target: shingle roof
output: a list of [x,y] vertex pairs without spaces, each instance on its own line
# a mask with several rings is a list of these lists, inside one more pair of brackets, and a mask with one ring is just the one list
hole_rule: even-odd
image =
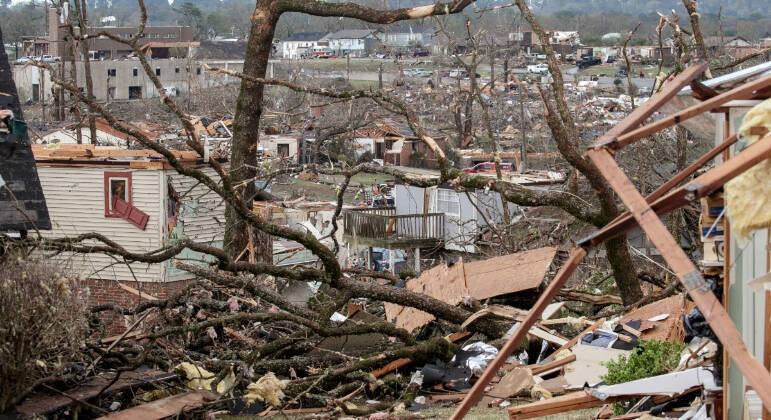
[[291,41],[300,42],[304,41],[308,42],[313,41],[317,41],[325,37],[326,33],[324,32],[300,32],[298,33],[292,34],[287,37],[282,41]]
[[330,39],[358,39],[365,38],[378,32],[378,30],[366,29],[349,29],[345,30],[342,30],[328,34],[323,38]]

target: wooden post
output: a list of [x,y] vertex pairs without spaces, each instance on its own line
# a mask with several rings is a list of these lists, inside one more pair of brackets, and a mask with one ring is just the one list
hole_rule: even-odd
[[[722,300],[726,311],[729,311],[730,283],[730,274],[731,268],[730,264],[731,258],[731,253],[730,226],[728,217],[723,217],[724,239],[724,254],[723,259],[724,263],[723,276],[723,293]],[[722,402],[724,418],[728,418],[730,397],[730,389],[731,385],[728,380],[730,360],[727,350],[723,346],[722,357],[723,398]],[[723,122],[723,139],[730,138],[730,117],[728,112],[725,112]],[[723,163],[729,160],[731,153],[730,148],[725,148],[722,152]],[[733,136],[735,142],[737,135]]]

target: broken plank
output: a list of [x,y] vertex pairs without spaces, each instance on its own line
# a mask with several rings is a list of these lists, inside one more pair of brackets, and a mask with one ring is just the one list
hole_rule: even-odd
[[539,375],[548,372],[566,365],[575,361],[576,361],[576,356],[572,354],[571,355],[560,359],[542,364],[531,365],[527,367],[529,367],[534,375]]
[[599,407],[611,401],[607,400],[604,401],[594,397],[584,391],[579,391],[527,404],[512,407],[508,409],[509,419],[515,420],[535,418],[570,411]]
[[218,396],[212,392],[202,391],[192,391],[184,393],[170,396],[101,417],[98,419],[115,420],[131,420],[135,419],[152,420],[157,420],[172,416],[177,416],[185,411],[195,409],[201,407],[207,402],[215,400]]
[[638,126],[662,107],[667,102],[675,96],[681,89],[689,84],[705,71],[708,67],[706,63],[702,63],[689,67],[663,86],[661,90],[650,98],[643,104],[635,109],[627,116],[612,128],[604,135],[599,137],[593,145],[595,147],[603,147],[607,145],[613,145],[617,137],[625,133]]
[[[112,382],[114,375],[101,375],[93,378],[77,388],[69,389],[64,391],[68,396],[57,394],[53,395],[41,392],[34,394],[26,399],[15,408],[23,417],[30,417],[34,415],[42,415],[53,412],[76,403],[71,399],[87,400],[102,392],[103,388]],[[170,380],[178,377],[177,373],[170,373],[154,370],[145,370],[141,371],[124,372],[119,379],[105,390],[104,394],[135,388],[149,384]]]
[[755,92],[771,85],[771,76],[767,76],[741,85],[731,90],[722,93],[705,101],[696,104],[683,110],[655,121],[649,124],[619,136],[609,146],[614,149],[618,149],[657,132],[719,107],[728,102],[734,100],[751,98]]
[[535,384],[533,377],[533,372],[527,368],[519,367],[513,369],[506,374],[491,390],[487,392],[487,395],[498,398],[507,398],[518,395],[519,393],[528,389]]
[[482,395],[486,387],[498,371],[521,342],[527,332],[540,318],[547,305],[551,303],[559,291],[572,275],[586,256],[588,252],[583,248],[577,247],[572,250],[568,259],[563,265],[550,283],[543,292],[520,325],[500,350],[496,357],[488,366],[469,392],[467,396],[454,412],[451,418],[457,420],[461,420],[477,402]]
[[606,319],[602,318],[571,339],[566,343],[556,350],[550,356],[546,358],[547,361],[552,359],[552,356],[557,354],[561,351],[565,349],[569,349],[576,345],[581,338],[583,336],[594,331],[602,326]]
[[155,301],[159,300],[158,298],[145,292],[142,292],[130,286],[124,284],[120,282],[116,282],[118,286],[132,294],[136,295],[142,299],[150,300],[151,301]]

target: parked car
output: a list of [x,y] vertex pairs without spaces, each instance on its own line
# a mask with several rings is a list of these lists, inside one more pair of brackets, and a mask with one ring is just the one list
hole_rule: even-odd
[[[469,78],[469,74],[466,70],[460,69],[454,69],[449,71],[448,76],[449,77],[454,78],[467,79]],[[481,75],[477,73],[475,75],[476,79],[477,78],[481,77]]]
[[26,64],[33,61],[33,58],[25,56],[24,56],[17,58],[14,63],[20,65]]
[[537,54],[536,57],[537,60],[546,60],[547,56],[544,54]]
[[411,68],[413,69],[408,69],[404,70],[404,72],[405,76],[412,77],[430,77],[432,74],[432,72],[426,69],[420,68]]
[[388,57],[388,55],[384,53],[377,53],[379,54],[375,54],[375,58],[382,59],[384,59]]
[[620,68],[622,69],[617,70],[615,74],[615,77],[627,77],[627,70],[624,68]]
[[42,55],[39,59],[39,60],[44,62],[45,63],[52,63],[59,62],[61,58],[49,55]]
[[585,57],[577,63],[579,68],[579,69],[601,64],[601,60],[599,57],[595,57],[587,56],[589,57]]
[[413,53],[413,57],[426,57],[430,55],[429,51],[428,50],[424,50],[420,49],[422,50],[415,50]]
[[[482,162],[470,168],[465,168],[463,171],[470,174],[485,173],[496,173],[495,162]],[[501,163],[501,172],[512,172],[514,168],[512,163],[507,163],[503,162],[505,163]]]
[[529,73],[540,74],[547,74],[549,70],[547,64],[542,63],[540,64],[533,65],[529,65],[528,64],[527,69]]
[[617,61],[617,57],[615,56],[608,56],[606,60],[606,63],[613,63]]

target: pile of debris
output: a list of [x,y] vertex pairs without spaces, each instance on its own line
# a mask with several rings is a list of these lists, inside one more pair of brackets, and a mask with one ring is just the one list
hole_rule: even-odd
[[[94,324],[104,328],[124,318],[132,322],[122,333],[93,342],[94,363],[66,381],[42,388],[15,408],[24,416],[72,414],[113,418],[164,418],[181,412],[265,415],[276,412],[291,415],[325,412],[377,418],[458,403],[498,353],[499,337],[470,332],[469,326],[485,318],[501,326],[506,340],[519,326],[531,305],[564,256],[555,247],[547,247],[483,260],[439,265],[406,282],[385,275],[357,279],[409,289],[452,304],[475,310],[457,331],[425,312],[395,304],[360,299],[348,305],[346,313],[333,312],[329,319],[340,330],[351,330],[351,335],[335,334],[318,324],[298,332],[292,316],[269,301],[303,314],[319,307],[327,296],[317,282],[307,303],[289,300],[275,291],[281,288],[271,276],[258,283],[243,277],[212,275],[166,300],[136,291],[145,300],[134,309],[105,304],[95,308]],[[590,320],[570,312],[564,301],[551,304],[529,332],[528,337],[486,390],[482,404],[504,408],[525,398],[536,402],[512,407],[511,418],[527,418],[569,409],[591,407],[641,397],[650,397],[633,408],[637,412],[652,412],[655,406],[693,394],[697,389],[712,390],[715,380],[707,369],[716,350],[715,343],[699,336],[693,340],[681,366],[668,376],[603,387],[607,362],[629,354],[648,339],[682,341],[686,334],[681,320],[693,307],[681,294],[639,308],[613,320]],[[356,335],[356,327],[382,322],[383,317],[400,329]],[[426,341],[411,345],[412,336]],[[656,385],[636,389],[638,383]],[[407,337],[397,331],[413,333]]]

